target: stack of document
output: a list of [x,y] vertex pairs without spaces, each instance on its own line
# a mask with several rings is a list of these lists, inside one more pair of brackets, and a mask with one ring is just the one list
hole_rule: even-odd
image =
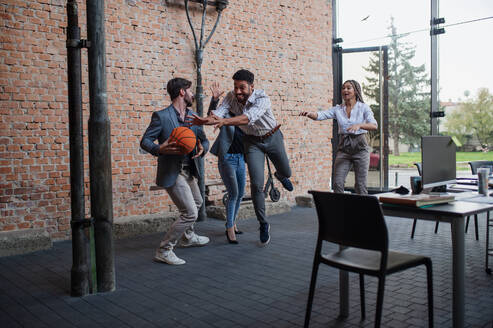
[[435,204],[439,204],[452,202],[455,200],[455,196],[449,195],[431,195],[427,194],[405,195],[401,195],[393,193],[385,193],[378,197],[381,203],[396,204],[410,206],[418,207]]

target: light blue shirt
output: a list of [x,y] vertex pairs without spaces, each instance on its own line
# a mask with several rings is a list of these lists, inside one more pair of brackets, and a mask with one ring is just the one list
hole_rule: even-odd
[[362,129],[360,129],[355,132],[348,132],[349,127],[355,124],[364,124],[369,123],[377,125],[377,121],[375,119],[372,111],[369,106],[364,103],[357,101],[350,114],[350,116],[348,119],[346,112],[346,106],[342,104],[323,111],[319,111],[318,114],[317,120],[337,119],[339,131],[337,132],[340,134],[353,134],[357,135],[366,133],[369,131]]

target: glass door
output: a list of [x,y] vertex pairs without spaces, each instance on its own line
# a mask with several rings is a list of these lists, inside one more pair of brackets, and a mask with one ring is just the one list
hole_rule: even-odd
[[[387,189],[389,185],[388,164],[388,156],[389,152],[388,141],[388,83],[385,77],[388,76],[388,48],[385,46],[367,47],[346,49],[337,47],[335,51],[339,53],[334,57],[334,65],[338,65],[334,70],[334,74],[338,74],[337,81],[334,86],[334,95],[341,95],[341,87],[343,82],[349,79],[353,79],[358,81],[362,85],[362,89],[364,102],[370,106],[378,123],[378,130],[367,133],[367,141],[371,148],[370,153],[370,167],[368,177],[368,190],[381,191]],[[350,170],[346,180],[346,189],[351,190],[354,185],[354,171]],[[341,103],[342,99],[338,98],[336,102]],[[332,144],[337,147],[337,140]],[[334,136],[337,136],[337,131],[334,131]],[[358,78],[363,76],[367,79]],[[336,128],[338,124],[333,124]]]
[[[420,150],[421,136],[430,134],[430,126],[436,125],[436,119],[430,119],[432,109],[433,87],[431,81],[435,78],[431,53],[430,33],[442,25],[430,25],[430,5],[436,5],[438,0],[397,1],[393,0],[368,1],[364,0],[332,0],[333,8],[333,23],[332,28],[333,44],[334,104],[341,103],[337,99],[340,86],[345,79],[355,79],[362,85],[365,101],[373,110],[376,118],[380,124],[380,129],[369,135],[372,148],[372,160],[368,186],[376,189],[402,185],[409,186],[410,176],[419,175],[414,164],[421,161]],[[347,178],[346,186],[350,187],[354,178],[354,173]],[[376,159],[380,160],[379,166],[375,167]],[[387,57],[385,66],[383,57]]]

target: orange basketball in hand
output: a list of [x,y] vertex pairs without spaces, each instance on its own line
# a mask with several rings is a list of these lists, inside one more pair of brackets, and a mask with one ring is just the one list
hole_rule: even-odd
[[185,155],[190,153],[194,149],[196,145],[196,137],[193,131],[186,127],[176,127],[172,132],[169,138],[169,142],[176,142],[178,146],[182,149],[181,154]]

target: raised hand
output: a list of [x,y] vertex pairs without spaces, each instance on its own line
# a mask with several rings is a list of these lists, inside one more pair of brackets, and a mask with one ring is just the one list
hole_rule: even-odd
[[213,96],[214,100],[218,100],[220,96],[224,94],[224,91],[221,91],[219,87],[219,83],[217,82],[213,82],[210,88],[212,94],[212,98]]

